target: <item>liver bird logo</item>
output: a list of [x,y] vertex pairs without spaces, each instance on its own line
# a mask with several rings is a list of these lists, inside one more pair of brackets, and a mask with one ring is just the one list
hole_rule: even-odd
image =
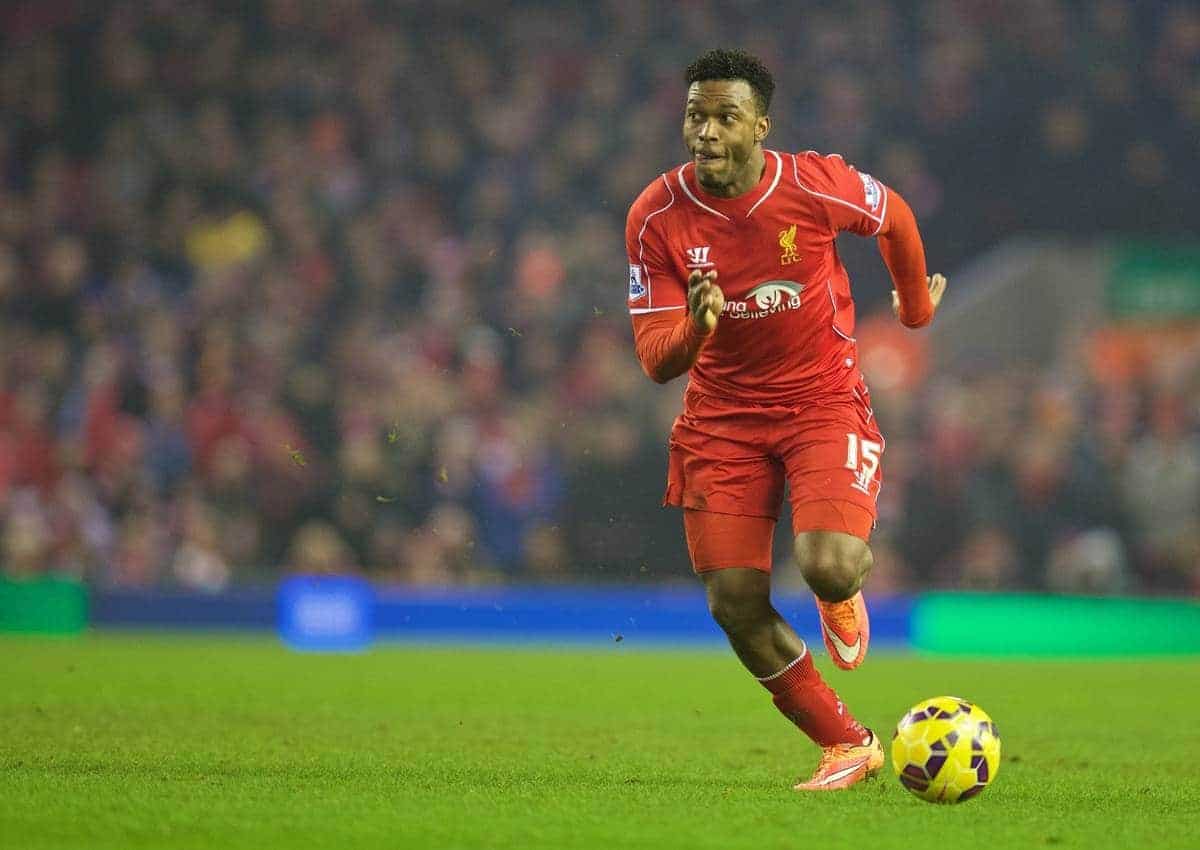
[[795,246],[797,231],[797,224],[792,224],[789,228],[785,228],[779,232],[779,244],[781,248],[780,263],[784,265],[795,263],[800,261],[800,256]]

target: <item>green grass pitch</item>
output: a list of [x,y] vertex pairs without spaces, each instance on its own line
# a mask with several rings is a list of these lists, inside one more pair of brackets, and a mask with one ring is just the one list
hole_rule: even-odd
[[997,780],[981,797],[958,806],[933,806],[908,795],[890,773],[841,794],[797,795],[789,785],[814,767],[818,751],[788,724],[728,652],[646,650],[624,643],[553,651],[386,645],[356,656],[294,654],[269,639],[108,634],[63,641],[0,636],[0,848],[114,848],[520,848],[673,848],[865,850],[884,848],[1196,848],[1200,843],[1200,665],[1193,661],[975,661],[877,653],[853,674],[821,668],[861,719],[887,736],[903,711],[921,698],[951,692],[977,701],[993,716],[1003,738],[1003,759]]

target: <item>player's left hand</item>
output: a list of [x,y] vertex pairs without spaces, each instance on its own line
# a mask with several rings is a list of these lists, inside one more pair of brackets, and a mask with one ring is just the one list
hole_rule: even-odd
[[[943,275],[935,273],[932,277],[927,277],[927,284],[931,301],[935,311],[936,311],[945,292],[947,284],[947,279]],[[893,289],[891,293],[893,314],[898,318],[900,305],[899,298],[897,291]]]

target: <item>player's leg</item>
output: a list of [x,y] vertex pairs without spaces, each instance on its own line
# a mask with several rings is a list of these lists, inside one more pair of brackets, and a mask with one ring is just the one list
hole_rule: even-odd
[[768,517],[743,516],[684,509],[684,520],[688,546],[694,569],[704,583],[710,613],[725,633],[732,648],[747,669],[756,677],[770,676],[805,653],[805,644],[773,606],[770,599],[770,566],[775,520]]
[[743,664],[770,693],[778,710],[824,749],[816,774],[808,782],[796,785],[797,790],[835,790],[846,787],[876,772],[883,764],[882,746],[874,735],[854,718],[816,669],[806,645],[770,602],[771,545],[775,522],[771,518],[749,517],[688,509],[684,512],[689,551],[695,570],[704,582],[710,610]]
[[874,562],[868,542],[876,517],[876,501],[881,483],[880,461],[884,445],[863,387],[858,388],[846,402],[802,410],[785,425],[782,455],[791,489],[796,564],[816,597],[824,641],[834,663],[844,669],[855,669],[865,659],[870,637],[869,620],[861,588]]
[[735,653],[757,678],[772,675],[803,654],[805,645],[769,602],[773,536],[784,487],[784,469],[759,445],[763,422],[759,410],[742,408],[689,392],[686,397],[687,415],[677,420],[672,430],[667,489],[663,502],[683,508],[686,539],[694,571],[704,579],[711,614],[726,634]]
[[861,587],[873,564],[873,557],[866,540],[846,532],[819,530],[800,531],[795,538],[795,553],[797,565],[816,598],[824,642],[834,663],[844,669],[853,669],[861,664],[866,655],[870,637],[869,619]]
[[809,788],[832,790],[860,780],[883,764],[882,749],[871,733],[855,721],[815,669],[809,649],[771,605],[769,576],[774,525],[783,494],[784,469],[765,444],[771,421],[760,406],[745,408],[689,390],[685,395],[685,414],[677,419],[671,432],[668,480],[664,503],[684,508],[685,526],[693,567],[704,580],[711,610],[739,657],[773,697],[780,711],[824,748],[821,765]]

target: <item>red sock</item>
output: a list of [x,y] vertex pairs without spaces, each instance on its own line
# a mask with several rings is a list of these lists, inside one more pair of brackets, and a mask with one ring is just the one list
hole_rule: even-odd
[[777,674],[757,680],[774,695],[773,702],[782,713],[814,741],[822,746],[844,743],[862,744],[871,735],[849,712],[833,690],[825,683],[816,669],[806,648],[804,653]]

